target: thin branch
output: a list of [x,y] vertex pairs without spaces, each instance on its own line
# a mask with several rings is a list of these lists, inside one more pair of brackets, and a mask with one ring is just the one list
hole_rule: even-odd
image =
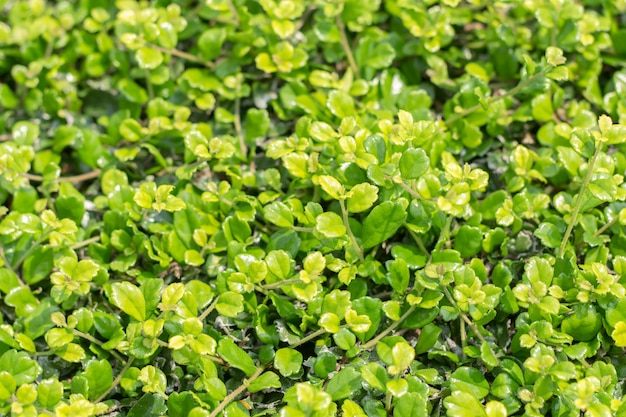
[[[515,95],[527,86],[533,82],[545,76],[554,67],[547,67],[538,73],[521,82],[515,87],[503,94],[499,96],[495,97],[490,97],[488,100],[488,106],[496,102]],[[458,120],[463,118],[480,109],[483,108],[483,104],[478,104],[473,106],[451,116],[449,119],[445,120],[445,124],[449,126]]]
[[102,394],[95,400],[95,404],[100,402],[107,397],[108,394],[119,384],[125,373],[131,366],[135,358],[131,356],[126,362],[124,366],[113,382],[111,386]]
[[208,68],[212,69],[214,68],[214,64],[210,62],[204,60],[196,56],[186,52],[184,52],[174,48],[165,48],[155,44],[149,43],[148,42],[147,46],[158,51],[175,56],[182,59],[202,65]]
[[340,199],[339,202],[342,213],[343,221],[345,225],[347,233],[350,239],[352,244],[357,252],[360,261],[364,263],[364,257],[362,248],[358,244],[354,235],[350,228],[348,214],[346,209],[344,200]]
[[94,243],[100,241],[100,236],[95,236],[80,242],[75,243],[74,245],[70,246],[70,249],[74,250],[79,249],[92,243]]
[[456,302],[450,293],[446,286],[442,286],[444,293],[446,297],[450,302],[459,312],[459,314],[463,321],[470,327],[481,342],[485,343],[491,353],[496,359],[498,363],[500,362],[495,353],[476,325],[463,311],[461,311]]
[[209,417],[215,417],[229,404],[239,395],[248,389],[249,384],[261,375],[266,367],[261,366],[256,369],[256,371],[237,388],[225,397],[220,403],[209,415]]
[[241,22],[240,16],[232,0],[226,0],[226,2],[231,13],[233,14],[235,21],[236,26],[240,26],[240,22]]
[[240,97],[237,97],[234,104],[235,108],[234,109],[234,125],[236,134],[238,138],[240,149],[241,154],[244,161],[247,160],[248,155],[248,151],[243,133],[241,121],[241,112]]
[[617,214],[611,221],[605,224],[599,229],[594,233],[593,237],[597,237],[601,235],[612,226],[619,220],[619,216]]
[[[62,177],[57,178],[52,181],[55,182],[60,182],[58,183],[64,182],[75,183],[80,182],[99,177],[102,171],[100,169],[96,169],[90,172],[74,176]],[[32,181],[43,182],[44,178],[39,175],[25,173],[20,175]]]
[[580,210],[582,206],[583,199],[583,195],[589,185],[595,164],[603,146],[602,142],[597,141],[595,151],[588,165],[587,172],[584,179],[577,196],[575,204],[571,214],[570,220],[560,246],[559,245],[558,257],[564,257],[565,248],[577,219]]
[[22,256],[18,259],[15,265],[13,265],[13,270],[18,271],[25,260],[35,252],[40,246],[51,234],[52,230],[48,230],[41,235],[39,239],[36,240]]
[[348,41],[345,26],[340,16],[337,16],[336,20],[336,24],[339,30],[340,34],[340,42],[343,48],[349,63],[350,67],[354,73],[354,77],[360,78],[360,72],[352,53],[351,47]]
[[217,296],[216,298],[209,307],[207,307],[203,313],[198,317],[200,321],[203,321],[215,308],[217,304],[219,298]]
[[381,340],[396,329],[399,325],[415,311],[417,307],[413,305],[396,321],[394,322],[386,329],[373,339],[361,346],[361,350],[367,350],[373,347]]
[[270,290],[279,288],[286,285],[290,285],[295,284],[302,283],[302,279],[290,279],[286,280],[280,281],[277,282],[260,286],[258,287],[264,290]]
[[92,343],[97,345],[102,348],[108,352],[118,360],[121,362],[124,362],[124,359],[115,351],[106,349],[103,347],[104,343],[87,333],[85,333],[75,329],[72,329],[73,334],[86,340]]
[[318,330],[303,338],[291,345],[289,347],[294,348],[302,345],[316,338],[325,334],[327,332],[323,329],[318,329]]

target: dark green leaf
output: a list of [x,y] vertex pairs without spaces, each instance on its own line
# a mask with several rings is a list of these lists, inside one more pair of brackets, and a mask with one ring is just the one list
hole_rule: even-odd
[[407,216],[406,210],[400,203],[388,201],[387,200],[374,208],[366,218],[363,224],[362,239],[362,244],[365,249],[370,248],[379,244],[394,235],[397,230],[402,226]]

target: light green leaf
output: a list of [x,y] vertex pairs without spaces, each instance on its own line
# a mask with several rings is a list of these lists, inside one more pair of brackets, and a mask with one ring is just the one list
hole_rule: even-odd
[[243,311],[243,302],[244,300],[242,295],[231,291],[226,291],[219,296],[218,301],[216,305],[216,310],[222,315],[228,317],[234,318]]
[[127,314],[139,321],[144,321],[146,318],[146,306],[143,294],[139,288],[129,282],[115,282],[110,285],[110,289],[107,293],[109,300]]
[[417,179],[429,170],[430,164],[430,160],[426,153],[423,149],[407,149],[402,155],[400,159],[399,166],[401,174],[404,179]]
[[285,203],[281,202],[274,202],[264,207],[264,217],[270,222],[280,227],[292,227],[294,222],[293,214],[290,209]]
[[218,342],[217,354],[232,366],[241,370],[248,376],[253,375],[257,368],[254,362],[246,352],[234,343],[232,339],[225,337]]
[[333,212],[326,212],[316,217],[316,223],[315,230],[324,236],[328,238],[338,238],[346,235],[346,228],[343,223],[343,221],[340,216]]
[[347,203],[347,211],[353,213],[358,213],[369,209],[378,199],[378,187],[368,183],[363,183],[355,185],[350,191]]
[[260,391],[264,389],[279,388],[281,387],[280,378],[276,373],[272,372],[265,372],[256,379],[251,382],[248,387],[248,390],[253,393]]
[[289,348],[281,348],[276,351],[274,362],[274,365],[276,368],[283,376],[288,377],[298,374],[300,372],[302,365],[303,357],[301,353],[293,349]]
[[444,405],[447,410],[447,415],[451,417],[488,417],[483,407],[476,397],[467,392],[459,391],[445,398]]
[[332,377],[326,387],[326,392],[331,395],[332,399],[335,401],[351,397],[361,389],[361,376],[359,372],[353,368],[344,368]]

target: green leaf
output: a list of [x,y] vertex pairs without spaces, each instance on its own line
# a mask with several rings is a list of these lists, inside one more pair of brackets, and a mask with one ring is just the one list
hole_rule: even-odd
[[356,185],[350,190],[347,202],[347,211],[353,213],[359,213],[367,210],[373,206],[378,199],[378,187],[368,183],[362,183]]
[[345,190],[342,184],[335,178],[331,176],[327,175],[323,175],[318,177],[319,184],[323,191],[327,193],[331,197],[336,200],[341,199],[345,193]]
[[335,401],[354,396],[361,388],[361,374],[353,368],[344,368],[332,377],[326,387],[326,392],[331,395],[332,399]]
[[425,326],[422,329],[419,336],[418,342],[415,348],[416,354],[421,354],[426,352],[434,346],[438,339],[442,331],[440,327],[430,323]]
[[323,313],[318,321],[318,325],[326,331],[332,334],[339,332],[340,328],[340,319],[336,314],[332,313]]
[[45,246],[40,246],[33,251],[32,255],[25,259],[23,266],[23,275],[24,281],[28,284],[34,284],[48,277],[52,271],[54,254],[51,247]]
[[140,289],[129,282],[115,282],[110,285],[110,289],[107,293],[109,300],[127,314],[139,321],[144,321],[146,318],[146,305],[144,296]]
[[315,361],[314,365],[314,369],[315,373],[321,378],[327,378],[330,373],[336,371],[337,359],[335,355],[329,352],[324,352],[319,354]]
[[489,384],[481,371],[475,368],[465,367],[465,366],[457,369],[451,376],[451,388],[455,393],[456,396],[459,392],[471,394],[472,398],[477,399],[482,399],[489,394]]
[[404,179],[417,179],[427,172],[430,166],[430,160],[426,153],[423,149],[407,149],[402,155],[400,159],[399,166],[401,174]]
[[385,391],[385,388],[388,381],[388,376],[383,366],[376,362],[369,362],[361,368],[361,375],[364,381],[371,387],[380,391]]
[[13,377],[17,386],[30,383],[36,380],[41,372],[41,368],[36,361],[30,358],[26,352],[19,352],[13,349],[12,349],[5,352],[0,358],[0,370],[9,372]]
[[451,417],[488,417],[483,407],[476,397],[468,392],[458,391],[444,399],[444,405],[447,410],[447,415]]
[[534,232],[534,235],[540,239],[543,245],[549,248],[557,248],[560,244],[562,239],[562,235],[558,228],[554,224],[546,222],[542,222]]
[[105,360],[95,360],[95,359],[88,362],[85,367],[84,375],[88,382],[89,388],[89,399],[94,400],[109,389],[112,386],[113,380],[112,368],[109,362]]
[[394,403],[393,417],[428,417],[428,402],[425,396],[417,392],[408,392],[397,399]]
[[357,115],[353,98],[345,92],[338,90],[332,90],[328,96],[327,105],[332,114],[341,119],[350,116]]
[[230,291],[226,291],[219,296],[216,306],[218,313],[224,316],[234,318],[238,316],[238,314],[242,312],[244,308],[243,304],[244,300],[243,295]]
[[281,202],[274,202],[264,207],[264,216],[268,221],[277,226],[282,227],[292,227],[294,223],[293,215],[291,209],[285,204]]
[[256,379],[251,382],[248,387],[248,390],[253,393],[266,389],[279,388],[281,387],[280,378],[273,372],[268,372],[263,373]]
[[37,386],[37,400],[41,406],[47,408],[52,409],[55,405],[59,403],[63,397],[63,384],[55,379],[47,379],[41,381]]
[[125,98],[133,103],[144,104],[148,101],[148,95],[145,90],[145,89],[140,86],[129,78],[122,78],[118,84],[118,88]]
[[265,137],[270,127],[270,118],[267,111],[263,109],[252,108],[246,113],[245,138],[247,142],[252,143],[257,139]]
[[4,371],[0,371],[0,401],[5,401],[11,398],[11,396],[15,393],[16,387],[16,382],[13,376],[8,372]]
[[191,393],[186,391],[178,393],[179,392],[172,392],[169,396],[167,400],[168,414],[171,415],[188,416],[191,410],[196,407],[196,403]]
[[137,50],[135,55],[140,68],[148,70],[154,70],[162,64],[163,60],[163,55],[160,51],[150,48],[146,47],[142,47]]
[[405,342],[399,342],[394,345],[391,350],[391,356],[392,362],[388,368],[388,372],[392,375],[397,375],[403,373],[413,360],[415,356],[415,352],[414,348]]
[[253,361],[247,353],[233,342],[230,338],[226,337],[219,341],[217,351],[220,356],[221,357],[232,366],[243,371],[248,376],[253,375],[257,368]]
[[458,230],[454,240],[454,249],[460,252],[461,256],[464,258],[470,258],[478,253],[482,247],[483,236],[479,228],[474,227],[467,225],[463,225]]
[[626,322],[622,321],[621,321],[616,324],[611,336],[615,342],[615,345],[619,347],[625,347],[626,345]]
[[561,323],[561,330],[565,333],[573,337],[574,340],[581,341],[589,341],[595,338],[602,326],[602,316],[597,311],[593,304],[589,303],[575,305],[573,308],[573,314],[566,316]]
[[277,350],[275,355],[274,364],[276,368],[283,376],[288,377],[296,375],[300,372],[302,365],[303,357],[301,353],[293,349],[289,348],[282,348]]
[[363,224],[362,239],[362,244],[365,250],[381,243],[393,236],[402,225],[406,219],[407,215],[406,211],[402,205],[397,202],[385,201],[374,208],[366,218]]
[[220,53],[227,34],[224,27],[215,27],[205,30],[200,36],[197,41],[197,44],[202,56],[206,60],[214,60]]
[[134,404],[128,412],[127,417],[159,417],[167,412],[167,408],[164,397],[160,395],[152,393],[146,393]]
[[316,221],[315,230],[325,237],[330,238],[337,238],[345,236],[346,232],[346,228],[341,217],[335,213],[331,212],[323,213],[316,217]]

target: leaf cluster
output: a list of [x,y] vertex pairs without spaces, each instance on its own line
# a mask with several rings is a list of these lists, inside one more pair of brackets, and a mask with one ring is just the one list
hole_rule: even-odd
[[624,1],[358,0],[246,0],[117,2],[24,0],[0,3],[0,349],[0,414],[14,417],[55,416],[328,417],[415,417],[594,416],[626,415],[624,391],[626,332],[626,111]]

